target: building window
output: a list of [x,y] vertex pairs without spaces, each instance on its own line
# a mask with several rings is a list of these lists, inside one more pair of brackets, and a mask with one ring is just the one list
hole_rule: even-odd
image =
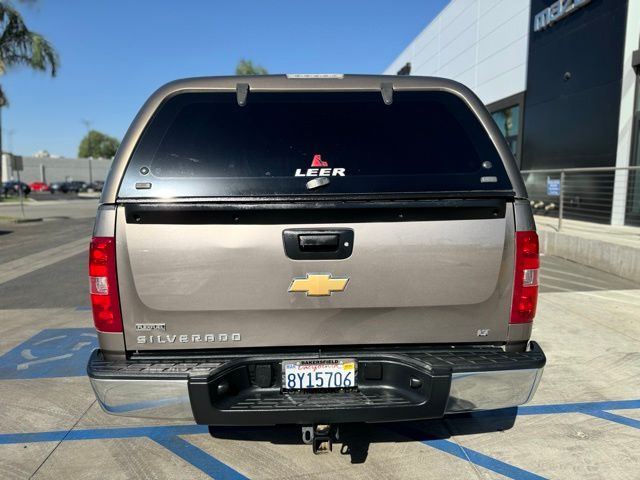
[[512,153],[517,159],[518,155],[520,125],[519,127],[520,115],[520,105],[513,105],[503,109],[493,112],[492,116],[497,125],[508,143]]

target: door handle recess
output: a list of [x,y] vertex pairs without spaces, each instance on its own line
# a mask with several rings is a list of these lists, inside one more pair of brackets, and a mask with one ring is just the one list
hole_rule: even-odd
[[299,246],[301,251],[312,252],[332,252],[338,250],[339,244],[339,234],[300,234],[298,237]]
[[312,230],[304,229],[288,229],[283,231],[283,239],[285,254],[290,258],[296,260],[321,260],[344,259],[349,257],[352,253],[353,249],[354,233],[352,229],[316,229]]

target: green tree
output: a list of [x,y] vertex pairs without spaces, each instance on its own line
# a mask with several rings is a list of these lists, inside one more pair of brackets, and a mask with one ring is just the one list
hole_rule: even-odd
[[113,158],[119,145],[119,141],[115,138],[94,130],[90,130],[81,141],[78,150],[78,156],[81,158],[86,158],[90,157],[95,158]]
[[[10,69],[17,66],[25,66],[38,71],[49,71],[52,76],[56,75],[59,64],[58,56],[52,45],[41,35],[28,29],[21,15],[8,0],[0,0],[0,76],[4,75]],[[7,98],[0,85],[0,109],[8,104]],[[34,3],[34,0],[23,0],[22,3]],[[0,153],[2,150],[0,135]]]
[[235,75],[265,75],[269,72],[263,67],[258,65],[254,65],[251,60],[241,59],[236,66]]

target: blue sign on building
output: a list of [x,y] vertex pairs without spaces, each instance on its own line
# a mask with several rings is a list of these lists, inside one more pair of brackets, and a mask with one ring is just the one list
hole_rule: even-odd
[[549,177],[547,177],[547,195],[550,196],[560,196],[561,183],[561,179],[553,179]]

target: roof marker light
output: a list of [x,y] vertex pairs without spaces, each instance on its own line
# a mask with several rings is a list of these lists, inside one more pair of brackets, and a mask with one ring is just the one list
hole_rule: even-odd
[[317,74],[286,74],[287,79],[317,79],[321,78],[323,79],[327,78],[338,79],[344,79],[344,74],[321,73]]

